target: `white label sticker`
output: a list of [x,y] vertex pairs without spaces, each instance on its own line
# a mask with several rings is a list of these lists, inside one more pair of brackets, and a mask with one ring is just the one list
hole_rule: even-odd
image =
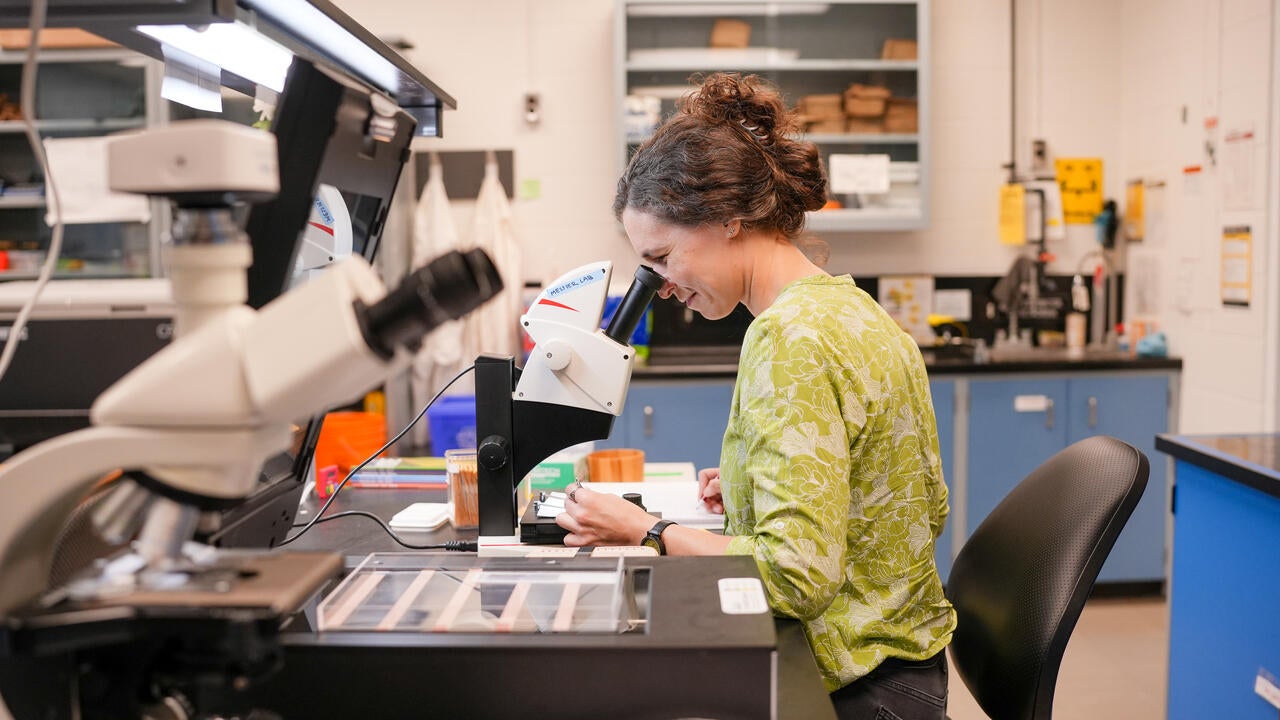
[[600,546],[593,549],[590,557],[645,557],[658,556],[657,550],[653,548],[645,546]]
[[1014,408],[1015,412],[1044,412],[1048,409],[1049,403],[1049,398],[1045,395],[1019,395],[1014,397]]
[[1269,703],[1277,708],[1280,708],[1280,687],[1277,687],[1276,680],[1267,670],[1260,668],[1255,680],[1255,692]]
[[759,578],[721,578],[718,582],[722,612],[726,614],[758,614],[768,612],[769,608],[765,596],[762,585]]
[[542,558],[569,557],[573,557],[579,554],[579,547],[539,546],[529,551],[527,557]]

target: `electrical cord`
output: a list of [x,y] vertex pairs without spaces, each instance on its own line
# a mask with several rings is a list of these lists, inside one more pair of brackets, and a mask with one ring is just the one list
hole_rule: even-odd
[[373,520],[398,544],[408,549],[418,550],[433,549],[440,549],[456,551],[468,551],[475,552],[478,548],[478,542],[474,540],[451,540],[441,544],[419,545],[410,544],[401,539],[396,533],[383,519],[368,511],[362,510],[350,510],[340,512],[317,519],[316,524],[347,517],[365,517]]
[[32,295],[22,307],[9,331],[3,350],[0,354],[0,381],[5,376],[15,354],[21,336],[42,292],[52,276],[60,254],[63,240],[63,227],[60,198],[34,119],[36,106],[35,93],[39,37],[46,20],[47,0],[33,0],[30,17],[30,41],[23,67],[20,89],[20,100],[24,130],[36,160],[45,178],[46,196],[51,196],[53,201],[49,209],[53,218],[52,233],[47,257],[37,278]]
[[398,433],[375,452],[351,469],[316,513],[297,533],[281,541],[276,547],[282,547],[295,541],[318,523],[341,517],[347,517],[355,515],[367,516],[376,520],[395,542],[409,549],[475,550],[474,542],[470,543],[470,547],[463,547],[468,541],[454,541],[440,545],[425,545],[417,546],[404,542],[381,518],[364,511],[347,511],[326,517],[322,517],[351,478],[373,460],[402,438],[426,413],[449,388],[468,373],[476,368],[472,365],[459,372],[432,397],[415,417]]

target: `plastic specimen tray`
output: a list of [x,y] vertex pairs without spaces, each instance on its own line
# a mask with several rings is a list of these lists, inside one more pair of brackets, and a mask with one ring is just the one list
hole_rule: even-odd
[[566,558],[562,559],[499,558],[429,553],[375,553],[366,558],[317,608],[320,631],[460,632],[475,633],[618,633],[626,629],[623,612],[625,570],[621,559]]

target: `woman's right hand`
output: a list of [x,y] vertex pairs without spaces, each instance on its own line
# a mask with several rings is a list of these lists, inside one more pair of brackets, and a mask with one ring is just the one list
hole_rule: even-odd
[[719,468],[706,468],[699,471],[698,476],[698,496],[701,503],[712,513],[723,514],[724,509]]

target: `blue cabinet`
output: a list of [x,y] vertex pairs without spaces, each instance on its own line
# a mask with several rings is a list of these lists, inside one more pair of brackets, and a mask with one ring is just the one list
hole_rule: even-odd
[[661,381],[632,381],[623,413],[618,419],[609,440],[597,442],[597,447],[630,447],[644,450],[647,462],[693,462],[698,469],[719,466],[721,448],[732,400],[734,384],[732,380]]
[[1067,383],[1066,379],[974,380],[970,382],[970,392],[966,537],[970,536],[979,524],[1012,489],[1035,468],[1066,445],[1066,422],[1063,417],[1067,404]]
[[1099,575],[1100,581],[1121,582],[1161,581],[1164,577],[1166,460],[1154,451],[1154,435],[1168,431],[1169,379],[1166,375],[1117,374],[1021,379],[971,380],[970,387],[966,537],[974,530],[1015,485],[1045,460],[1070,444],[1094,435],[1109,435],[1130,443],[1148,455],[1152,468],[1147,490]]
[[1074,378],[1069,381],[1068,444],[1095,435],[1108,435],[1130,443],[1146,455],[1150,463],[1150,474],[1145,492],[1099,575],[1100,581],[1148,581],[1164,579],[1167,457],[1154,448],[1155,435],[1168,431],[1168,378],[1161,376],[1138,376],[1134,377],[1096,377]]
[[[930,388],[937,425],[940,453],[944,479],[948,487],[950,502],[954,512],[955,498],[953,480],[955,428],[955,381],[930,381]],[[935,561],[940,576],[945,583],[951,564],[953,543],[951,524],[954,520],[954,514],[948,521],[941,536],[935,540]]]

